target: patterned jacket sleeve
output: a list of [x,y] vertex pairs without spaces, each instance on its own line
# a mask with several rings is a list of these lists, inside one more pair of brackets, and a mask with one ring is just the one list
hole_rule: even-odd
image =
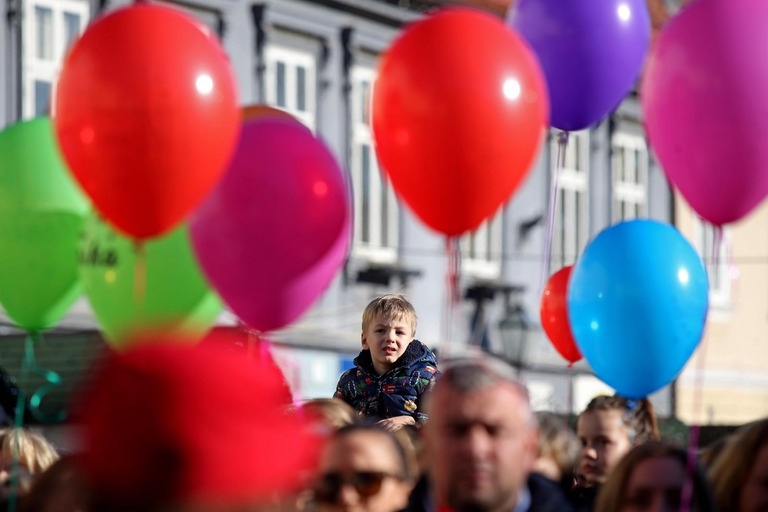
[[334,398],[338,398],[351,405],[352,405],[352,400],[349,394],[348,385],[350,378],[350,372],[355,371],[352,369],[344,372],[341,376],[337,385],[336,390],[334,394]]
[[436,366],[430,363],[425,362],[419,367],[418,372],[419,376],[416,387],[418,397],[416,401],[417,407],[414,417],[418,426],[424,425],[428,419],[428,415],[423,412],[422,399],[423,396],[434,387],[434,385],[441,375]]

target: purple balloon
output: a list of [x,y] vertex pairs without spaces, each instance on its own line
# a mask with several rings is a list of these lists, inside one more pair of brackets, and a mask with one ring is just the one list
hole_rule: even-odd
[[202,269],[212,285],[236,315],[250,326],[261,331],[270,331],[286,326],[298,318],[322,294],[345,259],[350,237],[349,199],[342,172],[328,149],[306,128],[297,122],[275,119],[257,119],[244,123],[236,152],[224,179],[194,215],[189,226],[194,249]]
[[688,5],[667,24],[656,40],[643,80],[641,100],[649,141],[666,174],[697,213],[716,226],[734,222],[751,212],[768,194],[768,139],[768,60],[763,52],[768,46],[768,3],[764,0],[699,0]]
[[637,78],[650,42],[651,23],[646,0],[519,0],[509,13],[506,24],[518,31],[533,48],[541,63],[549,89],[551,105],[551,125],[562,130],[580,130],[594,124],[616,108],[629,91]]

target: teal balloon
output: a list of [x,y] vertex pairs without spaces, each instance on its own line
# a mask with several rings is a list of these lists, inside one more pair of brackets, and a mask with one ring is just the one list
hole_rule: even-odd
[[572,271],[567,294],[568,317],[577,345],[597,376],[621,395],[628,398],[642,398],[670,383],[683,368],[701,340],[708,310],[708,279],[701,258],[674,226],[650,220],[636,220],[617,224],[603,231],[588,245]]
[[0,132],[0,301],[9,316],[17,325],[31,332],[39,332],[57,323],[81,293],[78,271],[77,255],[79,238],[89,206],[84,196],[72,179],[55,143],[50,118],[38,118],[31,121],[17,123]]
[[133,340],[133,335],[149,333],[184,342],[198,341],[205,335],[221,311],[222,305],[217,295],[212,292],[200,271],[191,249],[185,225],[168,234],[144,243],[144,255],[140,256],[133,241],[118,233],[94,214],[88,218],[80,246],[80,273],[86,294],[107,341],[115,348],[126,348]]

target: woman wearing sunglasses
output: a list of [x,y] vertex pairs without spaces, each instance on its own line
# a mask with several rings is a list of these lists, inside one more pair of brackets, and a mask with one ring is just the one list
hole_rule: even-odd
[[413,486],[413,480],[409,474],[408,459],[404,448],[393,434],[374,425],[362,425],[358,424],[345,427],[339,430],[330,438],[323,451],[319,466],[319,477],[314,489],[314,499],[318,512],[393,512],[403,509],[407,504],[409,494]]

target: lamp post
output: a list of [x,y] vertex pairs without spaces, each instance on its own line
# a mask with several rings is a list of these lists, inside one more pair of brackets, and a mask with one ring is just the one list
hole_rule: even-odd
[[503,349],[505,357],[517,370],[519,376],[526,367],[529,360],[529,332],[532,327],[532,323],[523,305],[515,299],[514,303],[512,299],[509,295],[506,299],[504,316],[499,323],[499,328],[503,345]]

